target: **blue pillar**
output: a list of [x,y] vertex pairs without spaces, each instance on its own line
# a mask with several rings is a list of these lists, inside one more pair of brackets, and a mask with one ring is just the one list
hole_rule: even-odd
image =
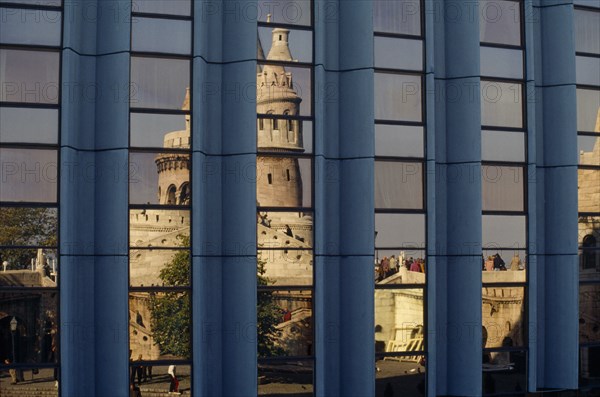
[[[129,363],[128,278],[128,200],[129,84],[130,16],[131,4],[129,0],[98,1],[96,58],[97,62],[96,83],[103,94],[96,104],[95,132],[96,166],[98,173],[95,186],[95,256],[94,289],[95,299],[96,353],[96,395],[128,396],[129,390]],[[86,380],[80,380],[84,385]]]
[[434,241],[428,240],[429,255],[435,257],[435,276],[430,281],[430,288],[437,291],[432,295],[435,300],[436,310],[435,324],[430,324],[429,333],[435,332],[435,352],[436,391],[430,390],[431,395],[476,396],[481,394],[481,366],[482,362],[481,315],[481,134],[479,79],[479,31],[478,6],[473,1],[460,1],[432,2],[434,16],[435,64],[435,163],[436,195],[435,208],[429,208],[429,215],[436,220]]
[[321,396],[366,396],[374,394],[375,381],[374,366],[374,289],[373,268],[374,230],[374,108],[372,9],[371,2],[317,1],[315,3],[315,40],[319,44],[315,58],[315,107],[316,129],[315,150],[316,160],[315,193],[315,241],[316,277],[315,281],[316,367],[316,395]]
[[257,394],[256,343],[256,187],[255,182],[256,160],[256,21],[243,13],[253,4],[248,0],[233,0],[221,2],[195,3],[193,119],[193,230],[193,296],[194,396],[248,396]]
[[[81,90],[64,89],[62,93],[60,156],[61,168],[60,199],[60,251],[59,272],[60,298],[60,359],[61,363],[60,390],[63,396],[75,396],[94,390],[95,359],[94,282],[94,179],[86,177],[84,170],[93,170],[95,166],[94,145],[94,123],[95,99],[81,97]],[[88,24],[80,18],[77,8],[70,4],[64,6],[64,48],[62,55],[62,71],[61,82],[63,87],[73,87],[92,86],[95,81],[95,57],[81,57],[80,53],[95,53],[95,24]],[[87,379],[89,389],[84,389],[81,379]],[[96,3],[91,1],[84,4]]]
[[537,245],[537,299],[539,304],[530,317],[537,322],[537,388],[577,389],[578,385],[578,312],[577,197],[577,158],[575,60],[575,51],[573,31],[573,7],[570,1],[534,1],[534,8],[539,19],[536,31],[538,54],[536,61],[536,92],[535,101],[537,106],[536,121],[537,150],[536,167],[537,194],[540,199],[535,203],[538,217],[536,233],[529,239]]

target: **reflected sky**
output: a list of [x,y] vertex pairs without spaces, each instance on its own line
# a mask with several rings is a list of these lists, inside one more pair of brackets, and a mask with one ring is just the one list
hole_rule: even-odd
[[[302,62],[312,62],[312,31],[296,30],[290,30],[289,39],[289,46],[293,59]],[[272,44],[272,28],[260,27],[258,29],[258,33],[263,50],[266,58],[271,48]]]

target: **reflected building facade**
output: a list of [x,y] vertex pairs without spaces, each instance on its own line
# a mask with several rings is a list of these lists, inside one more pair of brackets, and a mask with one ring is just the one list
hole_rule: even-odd
[[[600,381],[600,187],[599,6],[592,0],[547,4],[542,1],[307,0],[202,2],[187,0],[0,1],[0,262],[7,262],[0,275],[0,395],[117,396],[182,394],[188,396],[472,396],[592,388]],[[16,208],[38,220],[31,233],[14,233],[17,215],[4,216]],[[80,86],[98,88],[98,97],[81,99]],[[32,11],[47,18],[28,18]],[[246,13],[258,6],[259,16]]]
[[[183,239],[189,239],[191,232],[190,210],[184,209],[180,210],[170,209],[131,209],[129,223],[130,237],[130,285],[137,287],[157,287],[174,286],[170,283],[165,284],[164,269],[182,253],[175,248],[184,246]],[[156,155],[155,160],[158,183],[156,187],[158,205],[183,206],[189,205],[191,192],[190,180],[191,160],[189,154],[169,152]],[[129,296],[130,342],[131,356],[135,358],[142,356],[146,360],[157,360],[165,358],[161,352],[161,345],[153,338],[153,298],[161,292],[132,292]],[[164,136],[164,149],[189,149],[191,141],[190,114],[185,115],[185,130],[167,132]],[[190,110],[190,94],[187,90],[182,108],[185,112]]]

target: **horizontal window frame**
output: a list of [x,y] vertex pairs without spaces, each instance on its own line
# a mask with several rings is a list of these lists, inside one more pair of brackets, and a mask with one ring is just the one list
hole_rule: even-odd
[[148,13],[137,11],[131,11],[131,23],[134,23],[133,19],[136,18],[161,19],[165,20],[169,20],[186,21],[193,22],[194,18],[193,11],[193,2],[192,0],[191,8],[191,12],[189,16],[187,15],[166,14],[158,13]]

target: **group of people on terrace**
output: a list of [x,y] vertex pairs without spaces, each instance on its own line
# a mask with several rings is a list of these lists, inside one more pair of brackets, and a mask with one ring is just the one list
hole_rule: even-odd
[[391,255],[391,257],[384,256],[382,260],[376,260],[376,278],[378,282],[399,272],[403,265],[407,271],[425,273],[425,260],[422,258],[414,258],[412,257],[406,258],[401,254],[397,259],[395,255]]
[[514,271],[524,270],[525,266],[523,262],[520,258],[518,253],[515,253],[512,258],[509,266],[507,268],[505,261],[501,257],[499,253],[497,253],[492,256],[488,256],[487,259],[482,255],[482,271],[505,271],[509,270]]

